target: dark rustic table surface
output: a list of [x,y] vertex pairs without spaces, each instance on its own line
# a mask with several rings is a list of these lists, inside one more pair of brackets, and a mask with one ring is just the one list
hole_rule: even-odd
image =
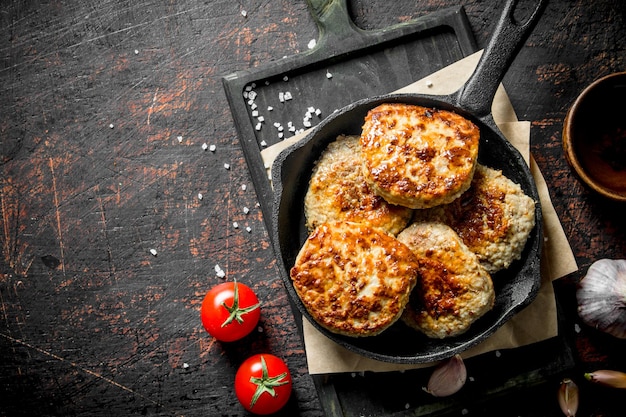
[[[58,0],[54,1],[0,1],[0,254],[0,416],[43,415],[145,415],[246,416],[233,393],[233,378],[238,365],[252,353],[270,352],[286,360],[294,377],[293,397],[281,416],[341,415],[325,395],[318,394],[319,380],[309,375],[298,327],[277,270],[275,258],[222,83],[223,76],[306,51],[319,32],[306,2],[293,0],[253,1]],[[553,283],[559,300],[563,345],[572,352],[573,366],[548,376],[541,384],[508,390],[505,396],[465,405],[462,414],[485,415],[488,409],[501,416],[560,416],[555,394],[561,377],[571,377],[581,386],[580,416],[623,416],[623,392],[591,386],[581,377],[584,372],[606,367],[626,371],[625,343],[582,325],[576,314],[575,286],[593,260],[624,257],[626,249],[626,208],[597,196],[582,185],[565,161],[561,146],[561,130],[566,111],[583,87],[603,75],[626,70],[626,3],[620,0],[552,0],[503,81],[520,120],[531,120],[531,150],[547,181],[551,198],[581,270]],[[241,342],[225,344],[214,341],[202,328],[198,313],[205,291],[224,279],[216,276],[216,264],[231,278],[247,283],[257,291],[263,305],[260,328]],[[349,0],[349,14],[360,28],[372,30],[412,20],[449,7],[463,5],[478,48],[485,46],[501,11],[501,0],[429,0],[419,1]],[[345,415],[378,415],[364,403],[356,414],[347,395]],[[483,361],[482,366],[498,366],[496,358]],[[386,414],[411,415],[397,410]]]

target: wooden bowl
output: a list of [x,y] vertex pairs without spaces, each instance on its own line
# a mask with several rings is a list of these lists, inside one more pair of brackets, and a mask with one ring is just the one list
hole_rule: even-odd
[[585,184],[601,195],[615,201],[626,202],[626,72],[618,72],[600,78],[584,89],[576,99],[566,115],[563,130],[563,148],[568,162]]

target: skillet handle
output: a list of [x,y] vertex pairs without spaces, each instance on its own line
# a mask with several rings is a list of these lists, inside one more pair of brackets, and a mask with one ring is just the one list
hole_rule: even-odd
[[457,92],[456,101],[458,106],[479,117],[490,115],[493,99],[499,86],[502,81],[507,70],[529,36],[547,4],[548,0],[537,0],[532,11],[523,23],[515,20],[514,13],[519,0],[507,0],[506,4],[496,28],[493,36],[484,51],[474,72],[462,88]]

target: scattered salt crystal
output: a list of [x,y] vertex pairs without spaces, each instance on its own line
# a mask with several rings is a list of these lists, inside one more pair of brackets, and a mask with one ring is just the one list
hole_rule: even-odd
[[187,369],[189,368],[189,364],[187,363],[183,363],[183,369]]
[[242,9],[241,14],[243,17],[247,17],[247,11],[243,10]]
[[277,128],[278,131],[280,132],[284,131],[284,127],[281,125],[280,124]]
[[254,91],[250,91],[248,96],[249,98],[249,99],[253,100],[257,97],[257,93]]
[[327,79],[331,79],[333,76],[328,70],[326,73],[326,77]]
[[236,229],[238,229],[239,225],[238,222],[233,222],[233,227]]
[[247,188],[247,185],[246,184],[242,184],[241,187],[241,188],[244,192]]
[[303,125],[306,127],[310,127],[312,126],[311,122],[307,119],[303,120]]
[[244,214],[248,214],[250,211],[250,209],[249,208],[244,206],[243,209]]
[[183,137],[181,136],[177,136],[177,139],[179,143],[181,143],[183,139]]
[[225,169],[229,170],[230,168],[230,164],[226,163],[225,162],[224,167]]
[[265,147],[266,145],[267,147],[267,144],[265,140],[262,140],[261,142],[261,146]]
[[252,91],[253,88],[252,85],[248,85],[245,87],[245,91],[247,92]]
[[279,100],[281,103],[285,101],[284,92],[279,92]]
[[112,129],[114,128],[114,126],[111,122],[111,124],[109,124],[109,128]]
[[256,124],[255,129],[255,130],[260,131],[262,127],[262,125],[260,122]]
[[150,253],[154,256],[157,256],[157,252],[156,249],[150,249]]
[[576,323],[574,327],[574,329],[576,333],[580,333],[581,329],[580,325]]
[[429,88],[431,88],[433,86],[433,82],[431,80],[427,80],[426,82],[426,86]]
[[250,106],[251,110],[253,110],[253,111],[257,109],[258,107],[256,103],[252,103]]
[[247,104],[250,106],[254,105],[254,99],[250,98],[249,97]]
[[272,106],[268,106],[267,109],[268,111],[272,111],[273,109],[273,107]]
[[284,98],[287,102],[287,100],[291,100],[292,98],[292,94],[288,91],[284,93]]
[[288,76],[285,75],[283,78],[283,81],[286,81],[284,82],[288,81]]
[[215,270],[217,276],[221,278],[225,277],[225,273],[217,263],[214,267],[214,271]]
[[198,193],[198,199],[201,200],[203,199],[203,194],[202,193]]
[[252,117],[257,117],[259,116],[259,112],[257,110],[253,110],[255,111],[252,111]]
[[258,332],[261,333],[263,332],[263,328],[260,326],[258,326],[257,329]]
[[201,147],[202,147],[202,149],[206,151],[208,149],[208,145],[205,143],[203,143]]
[[263,116],[260,116],[256,119],[260,122],[264,122],[265,120]]
[[308,107],[307,112],[309,113],[313,113],[315,112],[315,108],[313,107]]
[[501,353],[498,349],[495,353],[495,355],[497,358],[501,357]]
[[138,55],[139,54],[139,50],[135,49],[134,52],[135,55]]
[[212,144],[213,145],[210,145],[209,149],[211,152],[215,152],[216,150],[216,145]]
[[246,227],[246,230],[249,234],[252,230],[251,227],[247,226],[249,227]]
[[315,109],[314,113],[318,116],[322,115],[321,114],[321,110],[318,108],[316,109]]
[[405,409],[409,410],[408,409],[410,408],[410,404],[408,403],[405,404]]
[[316,40],[315,39],[311,39],[313,40],[310,40],[308,44],[308,48],[311,49],[315,48],[316,44]]
[[273,126],[277,128],[281,126],[282,125],[278,122],[274,122],[273,125],[275,125]]
[[281,139],[283,139],[284,135],[284,134],[283,132],[279,132],[278,134],[278,138]]

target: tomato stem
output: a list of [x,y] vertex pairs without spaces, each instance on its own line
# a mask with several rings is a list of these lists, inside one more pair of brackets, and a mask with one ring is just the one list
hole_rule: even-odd
[[261,356],[262,376],[260,377],[251,377],[249,381],[257,386],[257,387],[250,403],[250,409],[252,409],[262,394],[267,393],[276,398],[276,392],[274,388],[280,386],[288,384],[289,380],[282,380],[287,377],[287,372],[284,372],[274,377],[269,377],[269,374],[266,362],[263,356]]
[[221,325],[222,328],[225,327],[234,321],[240,323],[244,322],[243,316],[248,313],[257,309],[260,305],[260,303],[257,303],[251,306],[244,308],[239,308],[239,296],[238,285],[235,279],[234,284],[234,288],[233,305],[229,306],[223,301],[222,306],[229,312],[229,316]]

